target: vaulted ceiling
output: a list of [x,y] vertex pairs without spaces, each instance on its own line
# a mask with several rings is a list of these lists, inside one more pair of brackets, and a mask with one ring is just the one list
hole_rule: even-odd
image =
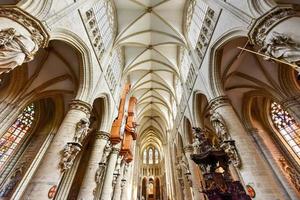
[[170,127],[170,123],[175,116],[172,111],[172,107],[177,105],[174,84],[176,80],[180,78],[179,61],[179,47],[186,44],[182,29],[182,25],[185,2],[185,0],[115,0],[118,18],[118,35],[115,42],[115,47],[124,47],[124,52],[125,64],[123,77],[127,77],[132,86],[131,94],[138,98],[138,123],[140,124],[139,131],[141,134],[147,132],[152,136],[153,131],[158,132],[163,135]]

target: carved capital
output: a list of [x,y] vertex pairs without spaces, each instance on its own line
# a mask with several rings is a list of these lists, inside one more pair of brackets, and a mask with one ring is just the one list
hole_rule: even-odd
[[28,13],[17,7],[11,6],[7,7],[0,7],[0,17],[7,18],[12,20],[18,23],[26,29],[27,29],[30,34],[31,34],[32,38],[37,44],[40,48],[43,48],[47,46],[49,41],[49,35],[46,30],[45,28],[40,21],[36,19]]
[[226,96],[220,96],[218,97],[217,97],[209,101],[209,106],[210,110],[215,111],[217,108],[225,106],[231,105],[229,98]]
[[288,18],[293,17],[299,15],[294,9],[293,7],[289,6],[279,6],[281,7],[276,7],[271,10],[264,15],[257,19],[252,26],[248,36],[252,44],[256,44],[260,46],[264,46],[264,41],[267,35],[273,28],[275,26],[279,23]]
[[119,154],[120,150],[120,148],[118,147],[112,147],[112,149],[111,153],[114,154]]
[[61,152],[61,159],[59,164],[59,168],[61,172],[62,173],[63,173],[68,170],[72,167],[75,160],[78,154],[81,150],[82,149],[82,145],[78,143],[74,142],[70,142],[65,145],[63,150]]
[[110,133],[103,131],[96,131],[96,139],[98,139],[109,140],[110,136]]
[[80,100],[73,100],[70,104],[70,109],[79,110],[85,113],[87,114],[85,115],[89,115],[92,109],[92,106],[90,104]]

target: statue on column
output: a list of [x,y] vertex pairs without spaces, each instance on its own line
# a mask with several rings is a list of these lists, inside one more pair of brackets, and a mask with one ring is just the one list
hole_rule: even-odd
[[64,148],[62,152],[62,156],[61,160],[59,164],[60,169],[62,173],[71,168],[77,155],[81,150],[81,146],[77,145],[75,144],[77,143],[67,143]]
[[15,29],[13,28],[8,28],[6,29],[0,29],[0,74],[4,72],[7,73],[16,67],[32,60],[39,47],[37,43],[30,37],[20,33]]
[[111,146],[110,142],[108,142],[105,147],[104,150],[101,161],[99,164],[98,168],[95,175],[95,181],[97,184],[101,183],[102,179],[103,179],[106,167],[106,165],[107,159],[112,149]]
[[223,118],[218,112],[211,110],[210,111],[210,120],[211,124],[215,130],[216,133],[220,141],[223,142],[221,141],[231,140],[230,136],[227,129],[225,122]]
[[285,60],[287,62],[299,66],[299,72],[300,70],[300,45],[298,44],[292,39],[288,35],[280,33],[274,31],[271,33],[271,37],[267,38],[264,42],[264,46],[260,49],[260,52],[264,53],[265,55],[279,59]]
[[82,144],[82,143],[90,130],[89,125],[90,123],[88,119],[87,118],[83,118],[76,124],[76,128],[75,133],[73,140],[74,138],[74,142],[81,144]]

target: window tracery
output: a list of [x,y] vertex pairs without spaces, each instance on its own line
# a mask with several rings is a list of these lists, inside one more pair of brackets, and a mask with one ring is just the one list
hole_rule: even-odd
[[153,150],[154,149],[150,148],[148,154],[148,164],[153,164]]
[[155,164],[158,164],[159,160],[159,154],[157,149],[155,149]]
[[300,157],[300,127],[295,120],[287,111],[283,109],[281,105],[275,102],[271,102],[271,116],[273,124],[275,125],[278,131],[297,156]]
[[31,130],[32,129],[35,118],[35,105],[32,103],[25,108],[21,114],[19,114],[19,115],[15,121],[8,129],[0,139],[0,170],[4,165],[15,152],[21,143]]

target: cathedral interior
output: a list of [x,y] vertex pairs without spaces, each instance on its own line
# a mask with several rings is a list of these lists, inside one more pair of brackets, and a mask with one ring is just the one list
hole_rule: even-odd
[[0,199],[8,200],[227,200],[300,200],[300,0],[0,0]]

